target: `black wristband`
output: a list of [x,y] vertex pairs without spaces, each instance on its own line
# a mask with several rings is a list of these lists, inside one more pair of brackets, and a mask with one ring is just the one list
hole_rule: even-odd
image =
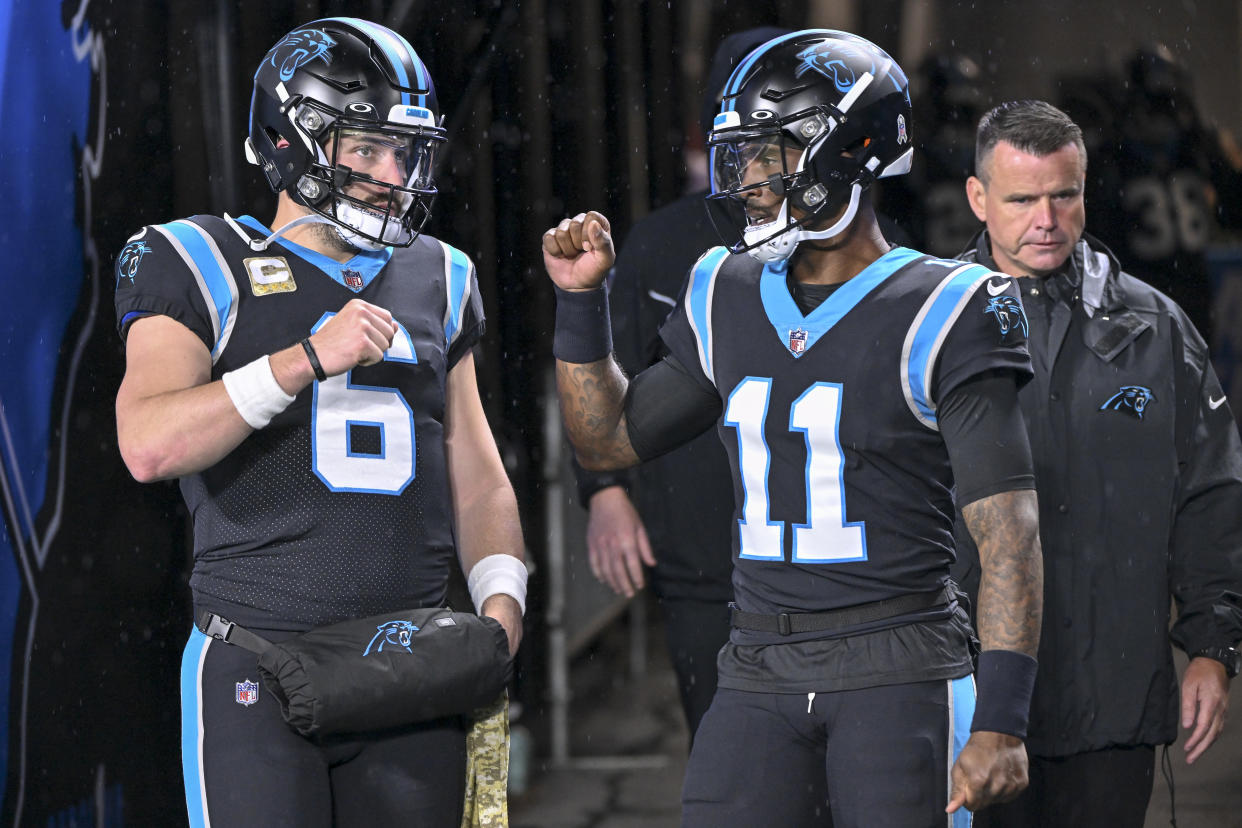
[[608,294],[605,288],[583,291],[566,291],[554,286],[556,297],[556,310],[553,353],[556,359],[568,363],[585,364],[599,361],[609,356],[613,349],[612,335],[609,316]]
[[591,498],[601,490],[614,486],[621,486],[628,493],[630,489],[629,473],[624,470],[597,472],[583,470],[577,474],[576,486],[579,505],[584,509],[589,509]]
[[300,343],[304,350],[317,380],[321,382],[325,381],[327,377],[314,349],[308,338],[303,338]]
[[971,731],[987,731],[1005,733],[1025,740],[1029,719],[1030,705],[1037,669],[1037,661],[1033,657],[1014,651],[994,649],[980,652],[975,677],[977,698]]

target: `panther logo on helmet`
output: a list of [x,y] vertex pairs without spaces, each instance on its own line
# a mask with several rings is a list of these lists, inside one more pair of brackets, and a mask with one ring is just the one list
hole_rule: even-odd
[[288,34],[270,50],[270,61],[272,66],[278,69],[281,80],[286,82],[290,80],[298,68],[317,59],[322,59],[326,63],[331,63],[331,50],[337,42],[325,32],[312,29],[301,29]]
[[[808,47],[797,54],[797,58],[802,61],[795,72],[796,77],[801,77],[809,71],[815,71],[830,79],[838,91],[844,93],[851,89],[857,81],[857,76],[846,60],[866,61],[870,59],[860,51],[838,41],[825,41]],[[875,61],[871,61],[873,71]]]
[[352,18],[327,18],[302,25],[279,40],[266,55],[254,77],[249,134],[245,146],[247,160],[259,167],[271,188],[335,227],[345,244],[362,251],[412,245],[427,220],[435,194],[436,148],[446,140],[431,74],[410,43],[398,33],[380,25]]
[[721,94],[721,107],[708,138],[712,191],[708,196],[710,216],[728,249],[770,263],[787,261],[801,242],[835,237],[849,227],[857,216],[862,197],[876,180],[909,172],[913,156],[907,77],[897,63],[878,46],[856,35],[830,29],[810,29],[776,37],[754,50],[734,70]]

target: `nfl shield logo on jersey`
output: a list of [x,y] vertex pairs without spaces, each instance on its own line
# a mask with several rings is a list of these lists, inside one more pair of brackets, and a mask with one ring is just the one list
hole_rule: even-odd
[[236,694],[235,698],[236,702],[244,706],[249,706],[257,702],[258,698],[258,684],[247,679],[236,683]]
[[790,330],[788,346],[790,351],[795,355],[799,355],[805,351],[808,334],[806,330],[800,328],[798,329]]
[[342,277],[346,286],[354,290],[360,290],[364,285],[364,281],[362,275],[358,271],[351,269],[344,269],[342,272]]

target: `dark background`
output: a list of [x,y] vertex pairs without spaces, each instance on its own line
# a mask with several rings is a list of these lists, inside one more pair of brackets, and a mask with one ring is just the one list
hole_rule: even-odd
[[[1237,2],[1043,2],[958,2],[783,0],[772,2],[465,0],[461,2],[291,2],[95,0],[10,0],[4,101],[19,87],[39,100],[42,78],[15,68],[14,54],[36,51],[41,61],[74,61],[71,30],[96,36],[86,130],[74,140],[75,156],[38,156],[39,164],[80,169],[86,144],[99,156],[94,172],[78,173],[75,193],[39,191],[39,170],[14,166],[14,153],[0,149],[6,191],[33,196],[5,202],[9,210],[33,210],[35,198],[63,206],[63,244],[83,247],[81,272],[41,274],[29,264],[43,254],[13,233],[0,231],[5,264],[0,413],[4,413],[4,547],[11,556],[1,634],[8,635],[6,756],[2,811],[3,825],[177,825],[184,821],[178,741],[178,661],[189,628],[186,518],[175,484],[136,485],[116,454],[113,402],[124,362],[111,307],[112,259],[140,226],[197,213],[249,213],[266,222],[274,214],[274,198],[242,156],[253,68],[278,37],[303,22],[334,15],[367,17],[402,32],[431,69],[450,136],[428,232],[466,251],[477,264],[489,326],[478,356],[484,403],[522,506],[529,555],[536,565],[515,695],[536,727],[545,707],[542,555],[549,532],[544,509],[544,378],[550,363],[552,297],[539,259],[539,234],[562,216],[587,209],[604,210],[621,239],[633,221],[701,181],[700,87],[715,44],[728,33],[758,25],[838,27],[854,31],[888,49],[911,73],[917,103],[921,81],[915,70],[928,55],[963,50],[979,59],[983,104],[1015,97],[1056,97],[1065,79],[1118,73],[1136,46],[1158,39],[1168,43],[1195,79],[1194,96],[1203,123],[1242,132],[1242,65]],[[78,299],[65,325],[37,342],[58,365],[47,413],[48,433],[10,433],[9,415],[25,398],[15,320],[31,314],[29,297],[51,278],[72,286]],[[65,38],[32,39],[18,22],[44,7],[59,15]],[[24,443],[46,470],[23,503],[17,460]],[[36,118],[71,105],[49,90],[37,109],[2,116]],[[1217,320],[1227,345],[1241,333],[1228,318]],[[1232,237],[1217,231],[1212,240],[1228,257]]]

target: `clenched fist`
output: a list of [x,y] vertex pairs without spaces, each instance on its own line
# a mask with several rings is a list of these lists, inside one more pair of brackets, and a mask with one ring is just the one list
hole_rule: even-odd
[[544,233],[542,243],[545,268],[555,284],[564,290],[590,290],[601,286],[615,259],[615,253],[608,220],[599,212],[591,211],[564,220]]

